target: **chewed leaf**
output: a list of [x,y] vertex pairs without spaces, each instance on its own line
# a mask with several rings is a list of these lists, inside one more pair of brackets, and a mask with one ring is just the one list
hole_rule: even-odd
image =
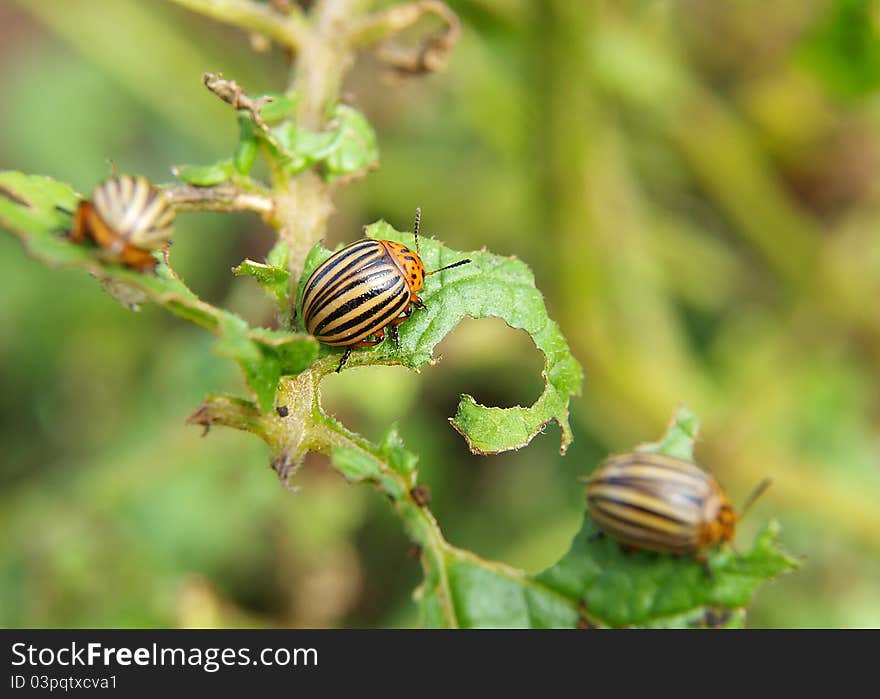
[[[569,397],[579,394],[583,376],[581,367],[571,354],[558,326],[548,317],[542,294],[535,288],[533,275],[523,262],[484,251],[462,252],[451,250],[432,239],[420,238],[421,257],[429,271],[469,257],[471,263],[427,277],[421,297],[428,308],[415,310],[411,318],[399,326],[400,346],[387,341],[373,349],[353,352],[348,365],[371,364],[401,364],[415,369],[431,361],[434,347],[464,318],[499,317],[513,328],[525,330],[545,357],[543,376],[545,381],[544,392],[531,407],[498,408],[479,405],[469,396],[463,396],[452,424],[464,437],[473,453],[490,454],[523,447],[551,421],[557,421],[562,431],[561,451],[565,451],[572,438],[568,420]],[[381,221],[366,227],[368,237],[398,241],[414,248],[413,235],[397,232],[387,222]],[[316,247],[308,258],[303,280],[329,255],[329,251]]]
[[338,145],[325,156],[326,178],[331,181],[344,176],[358,175],[375,166],[379,159],[379,153],[376,135],[370,123],[362,113],[346,105],[338,105],[333,115],[338,122],[337,130],[339,134]]
[[[695,558],[648,552],[628,552],[610,538],[598,536],[599,530],[587,514],[568,552],[555,564],[538,575],[529,575],[449,547],[443,553],[441,574],[428,575],[419,591],[423,618],[427,624],[474,627],[562,628],[587,627],[644,627],[667,628],[700,627],[725,628],[743,626],[747,606],[761,584],[798,566],[798,562],[778,546],[780,526],[772,520],[744,553],[736,553],[729,547],[717,547],[707,550],[710,575]],[[696,416],[681,407],[663,439],[653,445],[657,451],[672,455],[692,448],[697,426]]]
[[246,259],[231,271],[237,276],[252,276],[262,288],[272,296],[279,308],[284,309],[287,305],[288,283],[291,274],[286,269],[269,264],[261,263]]
[[[706,552],[711,576],[707,575],[703,565],[690,557],[681,557],[644,551],[628,552],[610,538],[598,538],[599,531],[587,512],[584,522],[569,551],[557,564],[535,578],[543,584],[572,598],[582,600],[585,610],[610,626],[678,626],[743,624],[744,609],[757,589],[764,581],[797,567],[797,561],[777,546],[779,525],[773,520],[757,538],[751,550],[739,555],[727,547],[715,547]],[[699,429],[699,420],[689,409],[680,406],[663,437],[657,442],[640,445],[639,450],[655,452],[692,461],[695,440]],[[720,619],[719,623],[706,623],[713,618]]]
[[749,551],[739,555],[728,549],[717,549],[709,553],[710,578],[702,565],[693,559],[649,552],[626,552],[611,539],[597,537],[598,530],[588,515],[569,551],[558,563],[534,578],[537,582],[563,596],[581,603],[585,617],[601,624],[615,627],[630,626],[665,628],[704,625],[707,615],[713,614],[721,618],[741,614],[762,583],[797,567],[798,562],[778,547],[779,524],[772,520],[760,534]]
[[[2,171],[0,175],[0,224],[22,237],[18,232],[28,230],[41,234],[41,239],[33,242],[38,246],[48,243],[48,248],[52,246],[46,235],[54,231],[63,231],[69,229],[71,222],[71,214],[76,208],[79,202],[79,198],[71,186],[48,177],[36,175],[28,175],[15,171]],[[68,246],[61,245],[58,251],[63,250]],[[52,235],[51,241],[57,237]]]
[[314,338],[300,333],[287,333],[250,327],[239,316],[210,305],[197,297],[163,260],[152,273],[143,273],[101,260],[90,247],[72,242],[63,232],[70,227],[70,214],[77,206],[78,198],[71,187],[45,177],[29,176],[16,172],[0,172],[0,225],[18,237],[31,255],[51,266],[82,269],[96,277],[107,290],[130,308],[149,300],[165,308],[178,316],[208,329],[220,337],[219,351],[239,364],[264,411],[271,410],[275,392],[280,376],[299,373],[312,364],[319,348]]
[[679,406],[664,436],[657,442],[643,444],[637,447],[636,451],[655,452],[685,460],[692,461],[694,457],[694,446],[700,426],[699,418],[684,406]]
[[270,145],[283,160],[287,169],[294,174],[316,165],[321,165],[326,180],[333,181],[343,177],[357,176],[376,166],[378,162],[379,154],[375,132],[363,114],[346,105],[338,105],[334,110],[327,131],[311,131],[303,128],[291,120],[271,129]]

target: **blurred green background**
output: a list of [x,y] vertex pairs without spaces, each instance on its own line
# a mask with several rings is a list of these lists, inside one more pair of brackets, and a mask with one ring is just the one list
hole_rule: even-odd
[[[738,530],[742,548],[770,516],[782,520],[785,547],[805,558],[802,570],[762,588],[748,616],[751,627],[880,627],[880,181],[880,2],[866,0],[542,2],[522,0],[457,0],[465,31],[445,74],[388,85],[374,60],[364,56],[347,83],[346,99],[366,112],[378,131],[383,166],[339,194],[329,243],[354,240],[362,224],[384,217],[403,230],[421,205],[425,230],[453,247],[517,255],[531,265],[550,308],[586,371],[584,394],[571,405],[576,442],[562,458],[555,425],[521,451],[488,458],[473,457],[446,421],[463,391],[490,405],[529,404],[539,395],[541,358],[526,336],[497,321],[465,321],[439,348],[444,361],[418,374],[379,366],[348,371],[325,382],[327,409],[373,440],[395,419],[433,493],[434,511],[451,543],[534,572],[556,561],[579,526],[584,501],[576,477],[591,471],[603,456],[658,437],[680,401],[704,419],[697,455],[739,503],[762,476],[775,484]],[[52,271],[29,259],[11,236],[0,233],[0,440],[0,626],[415,626],[419,619],[410,595],[421,574],[385,501],[368,488],[348,486],[320,457],[306,463],[294,495],[280,488],[257,438],[219,428],[206,437],[183,421],[208,391],[245,391],[234,366],[211,353],[212,337],[154,307],[130,314],[81,273]],[[213,162],[230,154],[238,132],[233,113],[200,85],[201,72],[221,70],[255,92],[281,89],[286,82],[287,62],[279,52],[254,53],[245,34],[157,0],[4,0],[0,13],[0,168],[53,175],[87,194],[115,161],[120,170],[168,182],[172,164]],[[267,253],[273,236],[253,215],[186,214],[179,217],[173,255],[178,269],[200,296],[267,324],[273,311],[251,280],[232,277],[230,266]]]

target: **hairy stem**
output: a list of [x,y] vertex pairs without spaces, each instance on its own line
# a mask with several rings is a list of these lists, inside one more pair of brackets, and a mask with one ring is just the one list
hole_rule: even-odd
[[[344,75],[352,63],[352,51],[347,39],[350,26],[358,20],[365,4],[363,0],[319,0],[310,14],[310,30],[304,35],[289,89],[296,92],[299,100],[296,118],[298,126],[318,132],[325,126],[327,106],[338,100]],[[280,225],[280,235],[289,245],[288,268],[291,274],[294,290],[302,271],[308,251],[325,236],[328,218],[332,212],[331,187],[316,172],[306,171],[287,181],[276,178],[277,219]]]
[[272,215],[275,209],[275,205],[269,193],[262,190],[256,186],[246,188],[232,184],[226,184],[210,187],[201,187],[185,184],[174,183],[160,186],[164,193],[178,211],[213,211],[217,212],[252,211],[268,217]]

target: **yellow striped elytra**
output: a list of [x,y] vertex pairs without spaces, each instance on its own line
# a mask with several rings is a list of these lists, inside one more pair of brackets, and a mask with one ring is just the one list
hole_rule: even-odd
[[632,452],[613,456],[604,461],[586,481],[586,495],[591,517],[601,531],[627,547],[682,555],[695,554],[701,559],[703,549],[733,539],[737,521],[770,483],[763,481],[749,498],[740,515],[736,514],[725,492],[713,476],[692,462],[650,452]]
[[416,252],[399,243],[386,240],[364,239],[348,245],[331,256],[314,270],[304,286],[300,304],[302,320],[308,332],[325,345],[347,347],[336,370],[340,371],[354,348],[374,346],[383,340],[388,328],[394,341],[398,341],[398,326],[412,314],[413,307],[425,308],[418,294],[423,288],[425,277],[440,271],[468,263],[468,258],[427,273],[420,257],[418,239],[421,209],[417,209],[414,227]]
[[103,257],[113,262],[119,262],[141,271],[152,270],[158,263],[150,252],[166,245],[171,237],[175,213],[166,197],[146,178],[123,175],[110,177],[99,184],[95,189],[90,200],[83,200],[76,209],[71,233],[71,239],[78,243],[89,237],[100,249]]

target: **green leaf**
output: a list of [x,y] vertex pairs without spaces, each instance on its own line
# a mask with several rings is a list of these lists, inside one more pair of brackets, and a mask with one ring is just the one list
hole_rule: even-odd
[[231,271],[237,276],[252,276],[257,282],[275,301],[281,310],[287,310],[288,285],[290,274],[286,269],[268,264],[261,263],[246,259]]
[[330,182],[342,177],[360,174],[376,166],[379,160],[378,144],[375,132],[367,119],[362,113],[347,105],[338,105],[334,112],[334,118],[339,122],[336,130],[339,134],[338,145],[325,158],[325,178]]
[[[745,618],[745,609],[762,582],[796,568],[799,563],[778,546],[779,524],[772,520],[756,538],[750,550],[738,555],[729,547],[718,547],[709,552],[710,575],[692,558],[645,552],[626,553],[611,538],[596,536],[598,530],[588,514],[570,549],[559,562],[534,577],[446,545],[441,554],[442,564],[429,571],[418,595],[426,624],[468,627],[568,628],[579,626],[610,627],[651,627],[742,626]],[[692,449],[698,423],[694,415],[682,407],[663,439],[652,446],[663,453],[682,453],[686,441]]]
[[796,55],[802,64],[812,71],[821,79],[834,95],[844,99],[854,99],[870,97],[880,84],[880,40],[878,42],[876,4],[862,0],[836,0],[825,4],[825,15],[807,34]]
[[275,243],[274,245],[267,255],[267,264],[272,266],[286,269],[288,264],[289,254],[289,247],[287,241],[282,239]]
[[285,95],[278,93],[268,93],[253,98],[256,102],[262,97],[271,97],[272,101],[265,104],[260,110],[260,115],[264,122],[271,124],[282,121],[292,116],[296,110],[297,100],[295,95]]
[[680,406],[676,412],[666,432],[659,442],[649,443],[638,446],[635,450],[663,454],[688,461],[692,461],[694,457],[693,453],[694,445],[700,426],[698,417],[684,406]]
[[283,154],[287,159],[286,167],[293,174],[300,172],[320,162],[339,147],[343,135],[341,130],[314,132],[298,127],[292,120],[272,130],[272,134],[283,149]]
[[172,169],[174,174],[185,182],[197,186],[214,186],[227,181],[233,176],[235,170],[235,166],[232,159],[227,159],[210,165],[202,166],[186,165],[180,166],[176,166]]
[[[492,454],[524,446],[551,421],[556,421],[562,430],[561,451],[565,451],[572,438],[568,418],[569,399],[580,392],[583,371],[573,357],[559,328],[548,316],[542,295],[535,287],[533,275],[522,261],[484,251],[462,252],[451,250],[432,239],[420,238],[422,260],[429,271],[466,258],[473,260],[470,264],[427,277],[421,297],[428,309],[415,309],[411,318],[399,326],[400,347],[387,340],[374,348],[355,351],[347,362],[349,366],[372,364],[399,364],[415,369],[432,361],[434,347],[464,318],[499,317],[513,328],[525,330],[545,357],[544,370],[545,389],[532,407],[497,408],[478,405],[471,396],[463,396],[451,425],[463,435],[473,453]],[[368,237],[399,241],[415,249],[412,235],[395,231],[387,222],[381,221],[366,227]],[[311,272],[332,253],[316,245],[307,258],[297,297],[301,298],[303,287]]]
[[233,360],[239,364],[249,384],[256,396],[261,410],[266,413],[273,408],[275,392],[281,375],[279,362],[272,352],[264,354],[261,349],[248,335],[249,328],[243,319],[230,315],[221,317],[221,336],[216,346],[217,353]]
[[[365,441],[360,446],[346,446],[334,447],[330,452],[334,464],[347,479],[353,482],[362,482],[366,481],[376,483],[385,494],[394,500],[405,497],[404,491],[415,484],[415,469],[417,457],[405,449],[394,425],[384,437],[380,445],[372,445]],[[402,479],[388,472],[389,465]]]
[[396,472],[407,477],[415,475],[418,459],[416,455],[406,449],[399,433],[397,425],[393,424],[387,431],[380,442],[380,452]]
[[236,147],[233,160],[235,169],[238,173],[245,175],[249,174],[255,162],[259,147],[259,141],[254,126],[253,122],[250,118],[243,116],[239,117],[240,134],[238,143]]
[[74,243],[64,234],[70,225],[70,215],[63,212],[75,209],[79,200],[71,187],[45,177],[24,175],[18,172],[0,172],[0,224],[18,237],[30,255],[51,266],[82,269],[98,279],[104,287],[130,308],[149,299],[175,314],[210,330],[219,336],[218,351],[238,363],[265,412],[272,410],[275,391],[281,376],[299,373],[312,364],[319,350],[316,341],[308,335],[252,328],[240,317],[206,303],[197,297],[164,261],[160,261],[153,274],[146,274],[101,260],[92,246]]
[[0,175],[0,215],[8,228],[25,227],[32,227],[44,232],[66,230],[70,224],[70,216],[78,206],[79,198],[70,186],[45,176],[29,175],[15,171],[2,171]]
[[693,559],[649,552],[626,553],[610,538],[596,538],[596,525],[587,517],[571,548],[561,561],[535,578],[542,585],[580,604],[584,614],[606,626],[675,627],[692,625],[705,617],[709,610],[723,610],[736,614],[746,607],[761,584],[796,567],[799,563],[778,547],[779,524],[772,520],[759,535],[748,552],[738,555],[728,548],[711,551],[708,558],[711,577],[707,575],[702,565]]
[[260,346],[264,356],[272,352],[278,359],[281,376],[296,375],[310,367],[317,357],[318,345],[311,336],[261,328],[251,328],[249,336]]
[[333,112],[329,130],[315,132],[301,128],[293,121],[288,121],[272,129],[271,134],[280,150],[279,156],[285,159],[285,166],[293,175],[315,165],[322,165],[325,179],[333,181],[339,178],[359,175],[376,166],[379,157],[376,136],[370,124],[360,112],[346,105],[338,105]]

